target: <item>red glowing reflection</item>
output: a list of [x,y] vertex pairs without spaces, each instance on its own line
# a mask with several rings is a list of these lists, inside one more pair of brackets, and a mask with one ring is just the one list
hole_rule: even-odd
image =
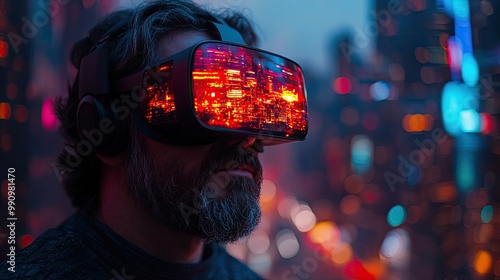
[[156,67],[153,71],[146,71],[144,76],[143,85],[146,91],[147,100],[146,103],[146,118],[149,123],[154,123],[167,122],[176,120],[176,109],[173,91],[172,92],[171,85],[172,87],[171,81],[173,66],[173,62],[169,61]]
[[192,82],[194,109],[199,120],[209,126],[214,126],[222,128],[243,130],[252,132],[265,131],[280,134],[286,137],[297,134],[304,135],[307,130],[307,109],[304,83],[301,70],[296,64],[277,56],[237,46],[213,43],[208,43],[200,46],[195,52],[193,61]]

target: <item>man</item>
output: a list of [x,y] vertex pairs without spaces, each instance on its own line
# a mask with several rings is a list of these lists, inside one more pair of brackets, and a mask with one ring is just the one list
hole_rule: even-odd
[[8,271],[4,262],[0,276],[6,279],[258,279],[258,275],[226,252],[219,244],[233,242],[251,233],[258,223],[261,214],[258,202],[263,169],[257,157],[265,145],[304,139],[307,129],[307,116],[304,85],[299,67],[282,58],[243,47],[257,44],[257,38],[248,20],[238,13],[228,12],[216,15],[187,0],[148,2],[137,7],[114,12],[96,25],[85,38],[75,44],[70,59],[80,71],[66,101],[59,100],[56,106],[62,133],[68,143],[59,157],[58,164],[66,191],[78,211],[60,226],[45,233],[17,255],[14,272]]

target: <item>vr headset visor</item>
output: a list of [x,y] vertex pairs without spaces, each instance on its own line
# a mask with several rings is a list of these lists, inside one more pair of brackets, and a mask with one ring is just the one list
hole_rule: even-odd
[[174,139],[213,138],[223,136],[252,136],[262,140],[262,145],[268,145],[291,141],[304,140],[308,129],[308,120],[306,91],[302,71],[298,64],[284,57],[265,51],[230,42],[214,41],[203,41],[161,61],[154,66],[113,83],[111,90],[118,93],[132,91],[143,100],[135,115],[141,128],[148,136],[161,141],[170,142]]

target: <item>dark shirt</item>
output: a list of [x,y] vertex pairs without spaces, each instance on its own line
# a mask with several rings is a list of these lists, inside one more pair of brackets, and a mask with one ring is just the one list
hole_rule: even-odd
[[182,264],[168,263],[151,256],[123,238],[93,217],[83,212],[77,212],[58,227],[45,232],[30,245],[16,254],[15,272],[8,271],[7,260],[2,261],[0,268],[0,279],[114,279],[118,280],[159,279],[263,279],[244,264],[231,256],[220,245],[214,244],[206,245],[203,260],[195,264]]

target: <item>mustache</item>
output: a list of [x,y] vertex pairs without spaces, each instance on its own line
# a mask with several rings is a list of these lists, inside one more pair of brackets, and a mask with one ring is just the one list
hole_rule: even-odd
[[236,148],[227,150],[213,158],[206,160],[202,165],[202,170],[205,170],[203,178],[209,176],[212,174],[222,170],[231,169],[244,166],[248,167],[252,169],[252,173],[254,178],[262,178],[263,169],[262,165],[260,161],[257,157],[254,152],[248,150],[244,150]]

